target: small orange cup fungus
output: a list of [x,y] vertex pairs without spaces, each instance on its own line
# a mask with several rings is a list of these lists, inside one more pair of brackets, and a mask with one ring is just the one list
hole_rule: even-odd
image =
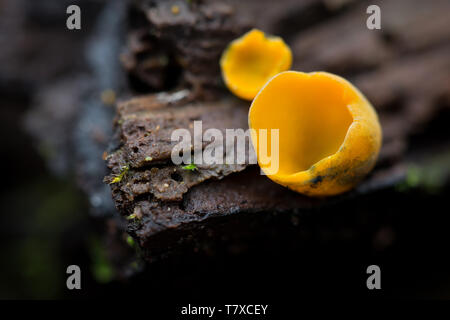
[[[292,71],[286,71],[275,76],[267,82],[254,99],[249,112],[249,127],[253,130],[252,139],[261,169],[275,182],[300,193],[312,196],[327,196],[342,193],[352,188],[374,167],[381,145],[382,133],[376,112],[361,92],[348,81],[336,75],[324,72],[305,73]],[[260,129],[279,129],[279,135],[277,172],[268,173],[267,165],[260,159]],[[267,138],[268,150],[275,150],[270,145],[271,141]]]
[[292,54],[290,49],[280,37],[266,36],[261,30],[253,29],[239,38],[231,42],[221,57],[220,64],[224,81],[226,85],[233,94],[243,99],[252,100],[268,80],[278,73],[289,69],[292,63]]

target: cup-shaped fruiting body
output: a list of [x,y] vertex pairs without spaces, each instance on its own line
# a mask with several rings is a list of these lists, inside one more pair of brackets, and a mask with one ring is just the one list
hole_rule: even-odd
[[253,29],[239,38],[231,42],[222,55],[220,63],[223,78],[226,85],[233,94],[243,99],[252,100],[268,80],[278,73],[289,69],[292,63],[292,54],[290,49],[284,41],[280,37],[268,36],[259,30]]
[[[261,169],[275,182],[300,193],[312,196],[327,196],[342,193],[352,188],[374,167],[381,146],[382,134],[377,114],[369,102],[358,89],[346,80],[336,75],[324,72],[305,73],[292,71],[286,71],[275,76],[262,88],[253,101],[249,113],[249,126],[253,131],[252,139]],[[267,147],[259,140],[261,129],[279,129],[279,137],[278,148],[273,148],[270,144],[275,142],[267,138]],[[264,147],[269,154],[274,150],[278,150],[278,165],[271,168],[279,168],[274,172],[269,172],[267,161],[261,161],[261,149]],[[270,155],[271,161],[276,161],[276,155]]]

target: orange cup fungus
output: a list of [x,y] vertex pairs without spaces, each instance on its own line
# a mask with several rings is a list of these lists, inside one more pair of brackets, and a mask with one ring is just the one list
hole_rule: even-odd
[[259,30],[253,29],[239,38],[231,42],[221,57],[220,64],[224,81],[226,85],[233,94],[243,99],[252,100],[268,80],[278,73],[289,69],[292,63],[292,54],[290,49],[280,37],[268,36]]
[[[278,172],[267,174],[270,179],[297,192],[312,196],[325,196],[334,195],[347,191],[356,185],[374,166],[381,146],[382,133],[376,112],[361,92],[348,81],[336,75],[324,72],[305,73],[292,71],[287,71],[274,76],[259,92],[253,101],[249,113],[249,127],[253,130],[252,141],[256,149],[259,164],[262,170],[267,173],[267,166],[260,160],[259,129],[279,129],[278,158]],[[272,150],[269,138],[267,150]]]

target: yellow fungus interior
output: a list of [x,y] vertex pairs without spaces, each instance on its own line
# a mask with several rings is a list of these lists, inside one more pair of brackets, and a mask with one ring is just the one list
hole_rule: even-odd
[[243,92],[253,93],[253,97],[267,81],[271,77],[279,72],[289,68],[291,61],[290,55],[286,46],[280,38],[266,38],[263,32],[254,30],[232,46],[228,51],[223,65],[229,85],[235,89],[239,88]]
[[[257,96],[250,112],[250,122],[253,129],[279,129],[279,169],[278,174],[287,175],[306,170],[320,160],[337,152],[344,141],[348,129],[352,122],[352,117],[347,106],[355,100],[355,95],[341,82],[322,74],[302,74],[286,72],[273,79]],[[268,149],[270,153],[271,144],[268,138]]]

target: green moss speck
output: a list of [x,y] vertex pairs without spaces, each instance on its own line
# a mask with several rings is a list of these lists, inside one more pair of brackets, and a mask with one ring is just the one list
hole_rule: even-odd
[[92,274],[96,281],[103,284],[108,283],[112,281],[115,275],[114,270],[112,266],[107,257],[106,250],[99,238],[94,237],[90,239],[90,254],[92,262],[91,266],[91,270]]
[[424,161],[420,164],[413,164],[408,167],[405,180],[397,186],[397,190],[404,192],[410,189],[420,188],[430,193],[434,193],[439,192],[444,185],[447,178],[450,173],[450,152],[448,152],[438,156],[434,156],[431,158]]
[[134,239],[129,235],[128,235],[126,239],[127,244],[132,247],[134,247],[135,243]]
[[122,166],[121,168],[121,172],[109,183],[112,184],[120,182],[127,173],[129,170],[129,166]]
[[187,170],[194,171],[198,170],[198,167],[194,164],[189,164],[187,165],[182,167],[183,170]]

